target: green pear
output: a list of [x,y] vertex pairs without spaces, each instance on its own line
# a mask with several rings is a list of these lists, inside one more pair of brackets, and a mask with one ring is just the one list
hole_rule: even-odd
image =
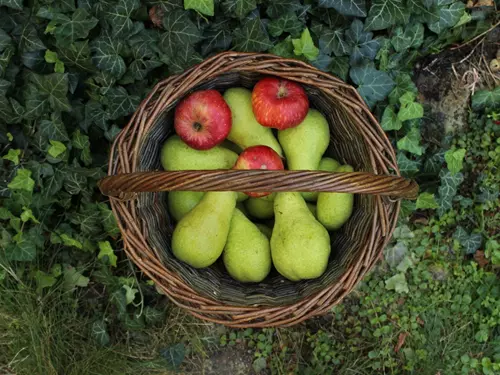
[[255,223],[255,224],[264,235],[270,240],[270,239],[272,235],[272,228],[271,228],[264,224],[260,223]]
[[263,145],[270,147],[281,156],[283,156],[282,149],[272,132],[271,128],[264,127],[257,122],[253,112],[251,98],[252,94],[250,90],[239,87],[237,88],[231,88],[225,91],[224,98],[231,110],[232,116],[232,125],[231,130],[227,138],[234,143],[244,149],[252,146]]
[[294,192],[277,193],[274,203],[275,217],[275,223],[270,243],[273,263],[278,272],[286,278],[292,281],[317,278],[323,274],[326,270],[331,249],[329,233],[313,216],[300,193]]
[[337,170],[341,165],[338,161],[332,158],[328,157],[323,157],[320,161],[319,165],[318,170],[325,171],[333,172]]
[[254,217],[258,219],[268,219],[274,217],[274,206],[273,201],[276,193],[269,194],[271,195],[258,198],[250,198],[245,202],[245,206],[249,214]]
[[[321,159],[329,144],[329,139],[330,135],[328,122],[324,116],[318,111],[314,109],[310,109],[306,117],[298,126],[278,131],[278,138],[286,157],[289,170],[317,170]],[[301,193],[306,200],[314,200],[314,193],[310,192]]]
[[[338,168],[340,167],[340,163],[334,159],[329,157],[325,157],[323,158],[322,158],[319,165],[318,170],[323,171],[333,172]],[[309,196],[305,198],[311,198],[307,200],[313,201],[317,201],[318,196],[319,192],[314,192]]]
[[242,192],[237,192],[237,202],[241,203],[242,202],[246,201],[249,197],[248,195]]
[[[348,220],[352,213],[354,201],[354,195],[349,193],[332,193],[322,192],[318,194],[317,207],[317,216],[319,221],[329,230],[335,230],[340,228]],[[343,165],[336,170],[336,172],[353,172],[352,166],[348,165]]]
[[186,144],[175,134],[166,141],[161,151],[161,162],[164,169],[168,171],[177,170],[201,170],[228,169],[233,167],[239,155],[223,147],[217,146],[207,150],[196,150],[190,147]]
[[228,273],[235,279],[242,282],[260,282],[269,274],[271,267],[271,259],[269,239],[261,232],[257,226],[253,223],[241,212],[235,208],[230,226],[229,232],[223,254],[223,260]]
[[312,213],[315,218],[317,218],[317,209],[316,205],[315,205],[311,203],[307,202],[307,206],[310,212]]
[[180,220],[174,230],[172,238],[172,250],[174,254],[179,260],[183,261],[196,268],[208,267],[218,259],[222,252],[226,243],[232,218],[236,203],[237,194],[234,192],[207,192],[196,206]]
[[186,191],[172,191],[168,193],[168,205],[169,211],[175,219],[177,221],[179,221],[197,205],[205,194],[204,192]]

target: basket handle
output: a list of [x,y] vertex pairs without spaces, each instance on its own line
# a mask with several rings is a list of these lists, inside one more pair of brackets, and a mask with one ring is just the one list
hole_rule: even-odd
[[364,172],[344,172],[340,173],[320,171],[300,170],[291,171],[287,170],[230,170],[193,170],[171,171],[139,172],[120,174],[106,177],[99,181],[98,185],[102,193],[107,196],[125,199],[132,193],[170,191],[213,191],[262,192],[284,192],[288,191],[307,192],[335,192],[378,195],[396,198],[416,199],[418,192],[418,186],[416,182],[399,176],[380,175]]

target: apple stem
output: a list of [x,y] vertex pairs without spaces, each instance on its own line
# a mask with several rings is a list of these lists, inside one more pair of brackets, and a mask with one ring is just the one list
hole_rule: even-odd
[[288,93],[288,91],[285,85],[286,84],[281,83],[278,89],[277,97],[280,98],[286,97]]

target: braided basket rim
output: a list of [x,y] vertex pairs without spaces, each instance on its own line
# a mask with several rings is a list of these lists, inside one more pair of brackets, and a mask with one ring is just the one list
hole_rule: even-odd
[[[395,230],[401,201],[374,195],[374,213],[367,242],[364,246],[361,257],[348,267],[337,282],[318,292],[292,304],[272,307],[254,306],[239,306],[226,304],[199,294],[171,269],[162,264],[157,253],[147,242],[147,229],[137,213],[137,203],[132,195],[125,199],[110,197],[111,207],[122,235],[126,254],[156,285],[174,303],[200,319],[236,328],[290,326],[297,324],[311,317],[324,314],[344,298],[376,263]],[[327,91],[357,120],[364,131],[363,135],[369,147],[371,165],[374,174],[389,174],[400,176],[393,147],[379,124],[355,88],[335,77],[301,61],[283,58],[269,54],[257,53],[224,52],[209,58],[178,75],[170,76],[157,84],[141,103],[127,124],[118,135],[112,145],[109,159],[108,176],[138,172],[138,152],[142,139],[166,106],[191,88],[225,72],[244,71],[254,71],[267,75],[279,76]]]

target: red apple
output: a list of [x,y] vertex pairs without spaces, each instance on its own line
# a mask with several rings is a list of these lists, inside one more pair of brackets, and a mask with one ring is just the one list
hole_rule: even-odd
[[261,125],[281,130],[297,126],[303,121],[307,114],[309,109],[309,101],[304,89],[297,83],[283,79],[275,78],[264,78],[257,83],[252,92],[252,106],[254,114],[257,120]]
[[[234,169],[258,169],[279,170],[283,170],[284,168],[283,162],[280,156],[271,148],[267,146],[260,145],[258,146],[253,146],[245,149],[239,156],[234,166]],[[262,197],[271,194],[270,192],[246,192],[246,194],[251,197]]]
[[227,136],[231,130],[232,122],[231,110],[219,92],[215,90],[201,90],[195,92],[184,98],[176,108],[175,112],[174,125],[175,131],[184,142],[191,147],[198,150],[204,150],[209,149],[221,143]]

